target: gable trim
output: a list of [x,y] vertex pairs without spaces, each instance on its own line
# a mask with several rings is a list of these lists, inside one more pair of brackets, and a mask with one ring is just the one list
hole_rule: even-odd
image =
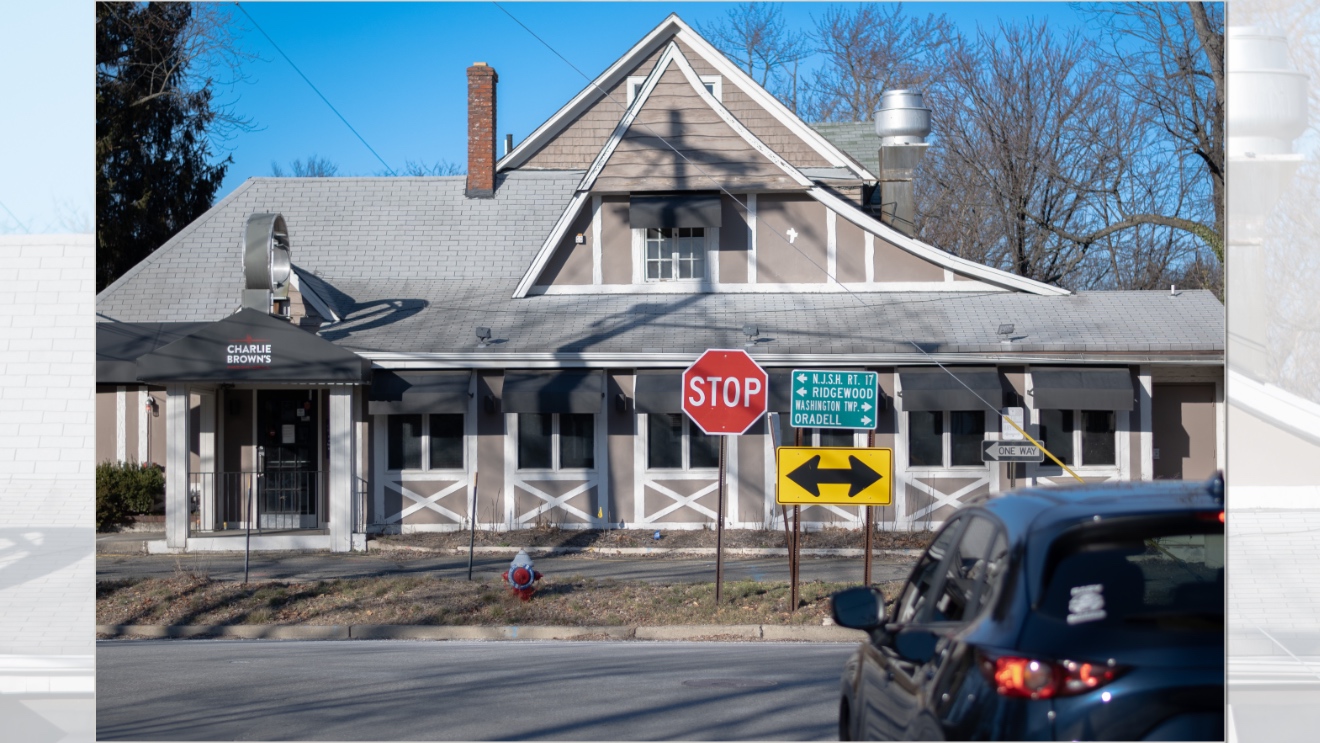
[[901,233],[891,227],[859,210],[849,202],[821,187],[814,187],[808,192],[812,197],[857,226],[882,238],[916,256],[949,270],[998,286],[1039,295],[1071,295],[1071,291],[1019,276],[952,255]]
[[661,46],[661,40],[675,32],[676,15],[671,14],[623,55],[527,137],[496,163],[496,172],[519,167],[549,141],[559,134],[564,128],[598,101],[610,98],[606,89],[615,84],[641,60]]
[[590,194],[584,191],[580,191],[574,195],[547,237],[528,270],[518,284],[512,296],[514,298],[525,297],[536,280],[541,274],[553,253],[555,248],[563,239],[573,221],[577,216]]
[[[671,63],[676,65],[694,91],[730,128],[750,146],[803,187],[809,188],[814,185],[806,176],[763,143],[706,90],[703,82],[675,43],[670,42],[626,113],[616,126],[611,136],[584,177],[578,189],[586,190],[591,188],[647,101],[661,78]],[[672,150],[681,157],[681,153],[666,141]]]
[[721,88],[730,80],[742,92],[759,105],[829,163],[852,170],[861,180],[876,181],[877,177],[856,160],[806,124],[702,37],[675,14],[670,15],[540,126],[496,163],[496,172],[519,167],[599,100],[610,98],[606,90],[624,79],[632,69],[661,45],[661,40],[671,35],[687,44],[722,75]]

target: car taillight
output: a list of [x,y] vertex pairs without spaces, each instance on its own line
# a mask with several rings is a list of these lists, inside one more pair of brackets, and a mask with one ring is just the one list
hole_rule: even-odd
[[1069,661],[1056,661],[1010,656],[991,658],[983,656],[981,660],[982,671],[995,684],[997,693],[1003,696],[1036,699],[1045,699],[1057,696],[1070,696],[1090,691],[1106,684],[1119,676],[1123,669],[1114,665],[1099,665],[1085,662]]

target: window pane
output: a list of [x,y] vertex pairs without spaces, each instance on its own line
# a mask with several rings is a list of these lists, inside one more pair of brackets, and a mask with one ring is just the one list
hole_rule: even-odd
[[819,429],[819,445],[823,447],[853,447],[855,439],[852,429]]
[[719,436],[705,434],[696,424],[688,420],[687,425],[689,433],[689,468],[719,468]]
[[[905,586],[894,608],[894,622],[905,623],[924,620],[925,611],[932,599],[931,590],[938,577],[938,570],[940,563],[950,548],[959,526],[957,520],[950,520],[935,539],[925,553]],[[930,411],[912,411],[926,413]],[[938,412],[933,414],[939,416]]]
[[1082,465],[1114,465],[1116,462],[1115,411],[1082,411]]
[[[1040,440],[1051,453],[1064,463],[1071,466],[1076,464],[1073,443],[1073,433],[1074,429],[1073,410],[1041,410],[1039,414],[1040,426]],[[1047,457],[1045,464],[1053,464]]]
[[951,411],[950,416],[951,466],[980,466],[984,465],[982,443],[985,437],[985,414],[981,411]]
[[984,518],[972,517],[959,543],[953,559],[949,561],[941,594],[935,605],[931,620],[936,621],[959,621],[970,618],[975,613],[967,611],[973,604],[986,574],[986,556],[995,533],[994,525]]
[[431,414],[430,419],[430,469],[461,469],[463,465],[463,414]]
[[646,279],[651,280],[657,280],[667,276],[667,272],[662,275],[662,268],[669,264],[669,257],[664,250],[664,242],[661,230],[649,227],[646,231]]
[[421,450],[422,437],[421,439],[422,415],[390,415],[389,419],[388,444],[388,468],[392,470],[409,469],[420,469],[422,465]]
[[942,466],[942,440],[943,428],[942,411],[913,411],[909,413],[909,458],[911,466]]
[[560,469],[579,468],[589,469],[594,467],[594,416],[590,414],[560,414]]
[[704,279],[705,271],[704,267],[705,245],[704,228],[678,228],[676,231],[678,236],[677,245],[677,277],[684,279]]
[[682,434],[683,422],[681,414],[653,414],[648,414],[648,469],[682,469]]
[[518,468],[523,469],[548,469],[552,467],[551,452],[552,414],[522,413],[518,419]]

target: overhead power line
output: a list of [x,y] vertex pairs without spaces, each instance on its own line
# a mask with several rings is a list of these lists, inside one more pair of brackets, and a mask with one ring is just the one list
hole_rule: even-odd
[[[956,375],[927,352],[918,342],[907,339],[909,344],[970,392],[992,412],[1007,421],[1035,443],[1071,475],[1080,481],[1080,477],[1046,450],[1044,446],[1028,435],[1009,418],[1001,414],[998,408],[992,405]],[[626,110],[626,106],[598,85],[549,43],[534,32],[500,3],[492,3],[582,77],[619,108]],[[722,193],[746,209],[745,205],[702,167],[690,159],[680,150],[646,124],[641,123],[642,127],[681,158],[700,175],[708,180]],[[773,234],[823,272],[847,294],[864,306],[869,307],[868,303],[832,275],[812,257],[777,230],[767,229],[763,232]]]
[[270,36],[243,7],[241,3],[235,2],[235,6],[250,20],[257,29],[275,49],[335,114],[376,158],[386,169],[392,175],[397,174],[365,139],[347,120],[298,67]]

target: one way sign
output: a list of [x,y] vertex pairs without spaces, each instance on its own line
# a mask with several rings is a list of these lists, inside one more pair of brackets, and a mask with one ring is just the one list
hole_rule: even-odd
[[983,462],[1041,462],[1045,459],[1041,448],[1027,442],[983,440]]

